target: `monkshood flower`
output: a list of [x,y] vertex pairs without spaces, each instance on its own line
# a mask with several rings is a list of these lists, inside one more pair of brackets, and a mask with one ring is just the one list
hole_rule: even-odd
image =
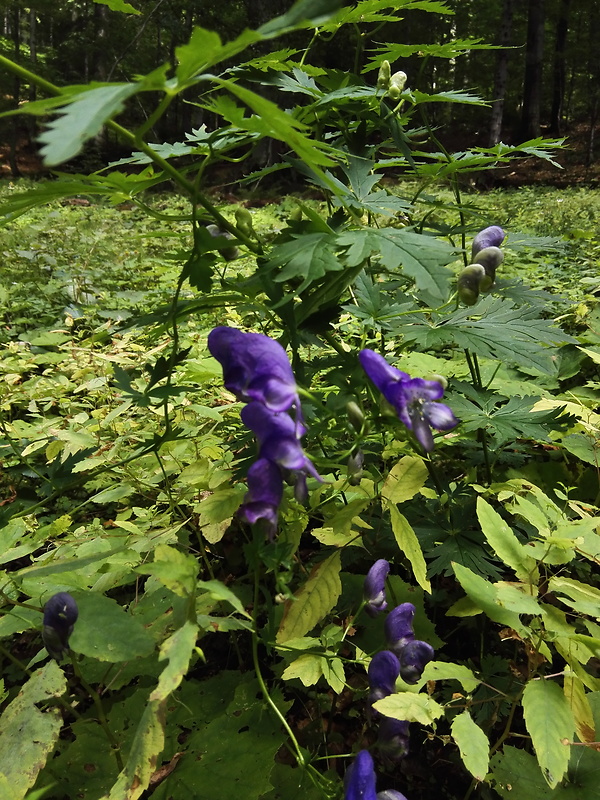
[[382,716],[379,724],[378,737],[378,749],[385,762],[393,765],[405,758],[409,752],[409,727],[410,723],[406,720],[398,720],[393,718]]
[[472,244],[472,260],[474,260],[476,255],[485,248],[494,247],[498,248],[505,238],[505,231],[500,227],[495,225],[487,227],[479,232],[474,238]]
[[385,582],[390,569],[390,565],[388,561],[384,559],[379,559],[370,568],[365,578],[364,585],[364,598],[366,602],[365,611],[372,617],[376,617],[379,613],[387,608],[385,589]]
[[[368,668],[369,688],[369,703],[371,706],[376,702],[388,696],[394,692],[396,680],[400,673],[400,664],[396,655],[388,649],[377,653],[371,660]],[[382,716],[373,709],[371,711],[377,716]]]
[[387,616],[384,625],[384,629],[390,650],[398,657],[408,642],[413,641],[415,637],[412,623],[416,609],[414,605],[410,603],[403,603],[392,610]]
[[353,763],[347,771],[344,782],[345,786],[344,800],[406,800],[404,795],[394,790],[386,790],[379,793],[376,792],[376,779],[373,760],[368,750],[360,750]]
[[291,472],[296,480],[296,484],[300,486],[300,492],[305,492],[306,476],[311,475],[321,482],[322,479],[311,462],[305,454],[299,441],[299,436],[303,435],[305,431],[304,425],[296,423],[286,413],[275,413],[260,402],[255,401],[250,403],[241,410],[241,417],[244,424],[254,432],[259,442],[259,457],[270,461]]
[[244,498],[244,502],[237,512],[250,524],[254,524],[260,519],[265,520],[266,534],[272,539],[276,533],[278,517],[278,508],[281,502],[283,494],[283,481],[279,467],[273,462],[265,458],[260,458],[249,468],[247,476],[248,491]]
[[62,660],[69,650],[68,641],[78,617],[78,609],[75,601],[71,595],[65,592],[59,592],[51,597],[45,604],[44,609],[42,637],[45,646],[51,657],[58,661]]
[[409,684],[414,684],[418,682],[427,663],[433,659],[434,655],[434,650],[431,645],[423,641],[416,639],[407,643],[403,648],[399,656],[400,668],[400,675],[405,682]]
[[360,351],[359,358],[362,366],[369,378],[390,404],[394,407],[399,418],[407,428],[413,432],[417,440],[426,452],[431,452],[434,447],[432,428],[442,431],[451,430],[459,422],[451,409],[444,404],[436,402],[443,397],[444,388],[440,382],[417,378],[411,379],[409,375],[393,367],[379,354],[368,349]]
[[418,682],[427,663],[432,660],[434,653],[433,647],[424,641],[415,639],[412,623],[416,608],[410,603],[405,603],[398,606],[389,613],[385,621],[384,628],[389,648],[398,658],[400,668],[399,672],[400,676],[406,683],[413,684]]
[[259,401],[272,411],[286,411],[294,405],[299,415],[300,406],[296,383],[288,357],[283,347],[277,342],[266,335],[255,333],[245,333],[235,328],[224,326],[214,328],[210,333],[207,341],[209,352],[222,364],[225,387],[241,401]]

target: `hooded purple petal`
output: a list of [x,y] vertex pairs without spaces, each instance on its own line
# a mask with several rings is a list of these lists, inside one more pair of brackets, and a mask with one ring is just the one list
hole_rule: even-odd
[[391,402],[387,396],[387,392],[394,383],[405,380],[409,378],[408,374],[403,372],[392,366],[387,362],[385,358],[375,351],[368,349],[364,349],[359,354],[359,359],[362,366],[368,377],[380,392]]
[[376,800],[376,779],[373,760],[370,754],[367,750],[360,750],[354,761],[347,771],[344,779],[345,789],[344,800]]
[[372,565],[367,574],[364,583],[364,598],[366,602],[365,610],[370,616],[375,617],[381,611],[386,609],[387,605],[385,591],[385,584],[390,568],[389,562],[384,559],[380,559]]
[[403,382],[401,386],[402,396],[402,402],[399,417],[409,430],[413,431],[418,441],[426,452],[433,450],[434,444],[431,428],[442,430],[448,430],[454,427],[459,422],[449,407],[435,402],[443,397],[444,391],[442,384],[437,381],[432,381],[416,378]]
[[379,724],[378,741],[378,747],[382,756],[387,763],[392,765],[405,758],[409,751],[409,722],[405,720],[399,720],[382,716]]
[[369,701],[370,705],[388,696],[394,692],[396,679],[398,678],[400,671],[400,664],[398,659],[395,654],[388,650],[377,653],[372,659],[368,668],[368,674],[370,690],[369,695]]
[[499,247],[505,238],[505,234],[502,228],[498,226],[489,226],[478,233],[474,238],[472,244],[472,261],[477,253],[488,247]]
[[427,663],[433,659],[434,655],[434,648],[424,641],[414,640],[405,644],[399,655],[400,665],[400,675],[405,682],[409,684],[417,683]]
[[[289,470],[311,475],[318,480],[322,480],[311,461],[305,455],[296,433],[296,423],[285,413],[278,413],[271,411],[257,400],[246,405],[241,412],[241,417],[244,424],[254,432],[258,438],[260,450],[260,457],[276,463],[281,467]],[[305,429],[301,426],[301,433]]]
[[248,491],[238,512],[249,524],[254,524],[260,519],[266,520],[267,533],[271,539],[277,530],[278,510],[283,494],[283,480],[278,466],[264,458],[260,458],[249,468],[247,477]]
[[414,635],[412,623],[416,609],[414,605],[410,603],[403,603],[392,610],[388,615],[384,624],[384,629],[389,648],[397,655],[401,652],[406,643],[414,639]]
[[284,411],[295,405],[299,410],[299,402],[296,383],[288,357],[283,347],[277,342],[265,335],[254,333],[245,333],[235,328],[221,326],[212,330],[208,337],[208,348],[213,357],[222,364],[225,386],[242,401],[257,400],[274,411]]

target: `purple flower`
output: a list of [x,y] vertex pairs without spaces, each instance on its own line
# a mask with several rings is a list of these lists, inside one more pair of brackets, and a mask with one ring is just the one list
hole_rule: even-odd
[[433,450],[434,444],[431,428],[443,431],[451,429],[459,422],[449,407],[436,401],[443,397],[444,388],[440,382],[417,378],[411,379],[409,375],[389,365],[383,357],[374,351],[366,349],[360,352],[359,357],[362,366],[369,378],[395,409],[400,419],[408,429],[412,430],[418,441],[426,452]]
[[399,656],[406,644],[414,639],[414,634],[412,625],[412,621],[416,610],[414,605],[410,603],[403,603],[392,610],[388,615],[385,621],[384,626],[385,633],[389,648],[395,655]]
[[368,750],[360,750],[354,761],[347,771],[344,782],[345,786],[344,800],[406,800],[405,796],[394,790],[385,790],[379,793],[376,792],[376,779],[373,760]]
[[50,655],[59,662],[69,650],[68,641],[78,617],[78,610],[76,602],[71,595],[65,592],[59,592],[51,597],[46,603],[44,609],[42,637],[46,648]]
[[298,438],[305,432],[304,426],[300,425],[299,434],[297,425],[288,414],[274,412],[260,402],[255,401],[250,403],[242,409],[241,416],[243,423],[254,432],[258,439],[260,451],[260,457],[267,459],[292,472],[311,475],[321,482],[322,480],[312,463],[304,453]]
[[[370,690],[369,695],[369,704],[371,705],[377,701],[386,697],[393,693],[395,689],[395,684],[400,672],[400,664],[398,659],[394,653],[388,650],[377,653],[372,659],[368,668],[368,674]],[[374,713],[378,716],[378,711]]]
[[472,244],[472,260],[474,260],[475,256],[482,250],[489,247],[499,247],[505,238],[505,234],[502,228],[498,226],[489,226],[478,233],[474,238]]
[[400,675],[405,682],[409,684],[414,684],[418,682],[427,663],[433,659],[434,655],[434,650],[431,645],[423,641],[418,640],[414,640],[406,643],[399,656],[400,666]]
[[390,569],[389,561],[383,559],[379,559],[372,565],[367,574],[364,583],[364,598],[366,601],[365,611],[372,617],[376,617],[379,613],[387,608],[385,589],[385,582]]
[[450,408],[444,404],[435,402],[443,397],[444,389],[441,383],[418,378],[402,381],[400,394],[401,404],[397,408],[399,418],[414,435],[426,452],[431,452],[435,446],[431,428],[442,431],[450,430],[458,424],[458,420]]
[[281,502],[283,494],[283,480],[278,466],[274,463],[265,458],[260,458],[249,468],[247,476],[248,491],[245,496],[244,501],[238,512],[250,525],[263,518],[266,522],[266,526],[268,537],[272,539],[277,529],[278,513],[278,508]]
[[207,344],[210,352],[222,365],[225,386],[241,400],[248,401],[257,400],[273,411],[284,411],[295,405],[299,412],[300,407],[296,383],[288,357],[284,349],[279,343],[265,335],[254,333],[245,333],[235,328],[224,326],[214,328],[209,334]]
[[367,750],[360,750],[354,761],[347,771],[345,777],[345,791],[344,800],[376,800],[377,796],[376,791],[376,779],[373,760],[370,754]]
[[393,765],[407,756],[409,751],[409,727],[410,723],[406,720],[399,720],[392,718],[382,716],[379,726],[378,737],[378,748],[384,760],[390,764]]

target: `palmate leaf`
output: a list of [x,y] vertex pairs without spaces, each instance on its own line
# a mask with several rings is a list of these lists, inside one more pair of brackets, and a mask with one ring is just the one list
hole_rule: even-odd
[[423,321],[401,328],[407,342],[418,342],[422,348],[438,348],[442,346],[454,346],[471,351],[482,357],[495,359],[524,368],[552,375],[556,370],[552,357],[552,346],[568,343],[576,343],[575,339],[553,324],[552,320],[541,319],[535,316],[536,311],[526,306],[516,308],[512,302],[500,298],[486,297],[473,308],[460,309],[449,317],[436,316],[430,321]]
[[433,94],[429,94],[414,90],[411,94],[416,103],[433,102],[447,102],[485,106],[490,104],[478,96],[467,91],[453,90],[444,91]]
[[46,130],[40,135],[39,140],[43,145],[41,152],[46,166],[54,166],[68,160],[78,154],[86,141],[98,133],[106,121],[121,111],[126,100],[139,90],[139,85],[135,83],[123,83],[94,86],[68,98],[67,105],[60,110],[58,116],[50,122]]
[[374,252],[381,253],[381,262],[388,271],[392,272],[401,269],[414,280],[418,289],[428,291],[437,298],[446,299],[452,274],[445,266],[455,258],[455,251],[450,245],[440,240],[420,234],[405,228],[379,228],[348,231],[337,236],[338,246],[348,248],[345,257],[346,264],[353,266],[362,263]]
[[[422,56],[431,56],[441,58],[452,59],[474,50],[483,49],[487,50],[495,49],[493,45],[483,44],[481,38],[475,39],[455,39],[447,43],[423,44],[408,45],[404,44],[386,44],[379,46],[373,50],[377,55],[362,69],[363,73],[379,68],[382,60],[386,59],[393,63],[418,54]],[[444,13],[453,13],[446,7]]]
[[345,267],[336,254],[336,235],[324,232],[304,234],[285,243],[274,247],[271,252],[271,257],[264,269],[272,269],[276,267],[282,267],[275,277],[276,282],[302,278],[302,282],[296,291],[300,293],[312,283],[322,277],[328,272],[340,271]]
[[454,413],[460,418],[463,432],[467,432],[484,429],[493,435],[498,446],[508,441],[524,438],[536,441],[547,440],[550,431],[567,431],[577,420],[573,415],[565,412],[564,407],[559,407],[544,411],[532,410],[540,397],[512,397],[507,401],[491,392],[476,392],[471,388],[468,398],[458,394],[452,396],[450,402]]

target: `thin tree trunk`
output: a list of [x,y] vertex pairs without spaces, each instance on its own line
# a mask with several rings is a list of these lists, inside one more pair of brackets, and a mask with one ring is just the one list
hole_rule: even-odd
[[[9,146],[8,159],[12,176],[16,178],[21,175],[17,162],[17,155],[19,132],[19,127],[18,116],[13,116],[9,124]],[[12,10],[11,19],[11,35],[14,53],[14,59],[17,63],[20,58],[21,35],[20,26],[20,18],[19,5],[15,2]],[[21,81],[16,75],[13,82],[13,104],[16,109],[19,105],[21,88]]]
[[544,33],[544,0],[529,0],[528,11],[527,39],[521,127],[521,138],[528,139],[539,137],[541,133],[541,109]]
[[556,28],[554,62],[553,63],[553,78],[552,105],[550,119],[550,134],[557,136],[561,135],[566,82],[566,67],[565,52],[569,23],[570,4],[572,0],[561,0]]
[[[501,49],[497,54],[494,81],[494,89],[489,137],[489,146],[492,147],[500,141],[501,135],[505,98],[508,79],[508,69],[509,49]],[[504,0],[498,39],[498,44],[504,48],[508,48],[511,42],[513,17],[514,13],[514,0]]]

